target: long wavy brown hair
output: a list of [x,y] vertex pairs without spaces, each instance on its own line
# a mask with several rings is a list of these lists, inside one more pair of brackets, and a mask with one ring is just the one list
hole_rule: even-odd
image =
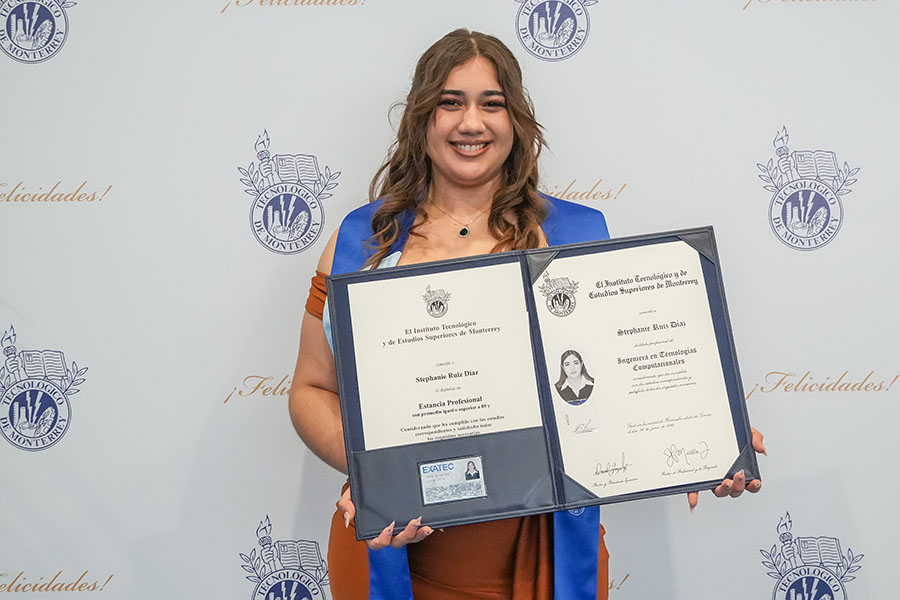
[[[452,69],[478,56],[484,57],[493,64],[504,95],[514,134],[512,149],[503,166],[501,184],[495,194],[488,218],[488,226],[497,243],[492,251],[534,248],[543,240],[540,227],[547,213],[546,203],[538,193],[538,157],[546,144],[540,124],[536,121],[532,103],[523,87],[521,68],[510,50],[498,39],[493,36],[458,28],[434,43],[419,59],[406,101],[397,134],[385,161],[376,173],[369,187],[369,201],[384,199],[372,218],[373,235],[370,241],[374,252],[365,265],[378,265],[402,232],[399,216],[406,211],[414,211],[419,225],[428,219],[423,205],[432,177],[431,161],[426,152],[426,134],[439,102],[443,87]],[[409,235],[418,235],[414,226],[409,229]]]

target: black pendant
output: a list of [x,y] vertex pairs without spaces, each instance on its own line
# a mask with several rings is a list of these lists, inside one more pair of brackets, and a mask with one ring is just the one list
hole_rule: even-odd
[[459,237],[464,238],[468,236],[469,235],[469,231],[468,226],[463,226],[458,232]]

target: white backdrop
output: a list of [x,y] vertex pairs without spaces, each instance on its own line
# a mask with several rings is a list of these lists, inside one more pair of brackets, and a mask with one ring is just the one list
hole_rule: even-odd
[[[889,508],[898,489],[892,474],[898,404],[896,265],[900,250],[894,170],[900,131],[896,28],[900,7],[887,0],[684,0],[677,2],[565,1],[583,31],[548,60],[531,55],[519,38],[517,0],[402,1],[398,0],[221,0],[144,2],[0,0],[0,107],[3,118],[0,178],[0,334],[5,331],[0,420],[0,591],[94,591],[112,598],[256,597],[253,564],[267,542],[259,523],[269,517],[280,568],[300,570],[330,596],[324,564],[328,522],[343,478],[307,452],[289,423],[286,400],[309,279],[325,242],[347,212],[365,201],[366,189],[394,134],[387,108],[405,96],[416,59],[435,39],[458,26],[493,33],[515,51],[551,146],[542,164],[544,189],[604,210],[613,237],[707,224],[715,226],[751,422],[765,433],[770,457],[761,459],[764,492],[735,501],[704,496],[693,515],[682,496],[604,507],[614,598],[787,598],[791,575],[779,534],[818,539],[820,551],[838,541],[845,564],[824,565],[841,578],[832,597],[872,598],[890,591],[900,524]],[[261,163],[253,144],[267,131],[270,155],[311,155],[332,187],[319,191],[323,232],[301,252],[280,255],[258,241],[249,218],[254,199],[237,168]],[[804,179],[844,182],[839,231],[821,246],[800,251],[779,240],[770,223],[770,192],[756,164],[779,166],[774,140],[784,126],[796,164],[819,149],[819,172]],[[55,429],[43,431],[34,397],[53,398]],[[542,12],[558,2],[528,1]],[[775,529],[789,511],[792,529]],[[55,387],[37,394],[45,374]]]

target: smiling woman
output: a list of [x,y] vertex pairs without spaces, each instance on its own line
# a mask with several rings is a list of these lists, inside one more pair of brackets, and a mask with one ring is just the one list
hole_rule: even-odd
[[[451,70],[433,118],[429,124],[425,150],[432,163],[432,191],[431,202],[441,209],[434,198],[454,189],[477,188],[498,181],[502,166],[511,151],[514,136],[504,97],[492,63],[480,55]],[[486,212],[490,205],[486,203],[481,212]]]
[[[301,330],[300,346],[289,402],[291,417],[298,434],[315,454],[343,473],[347,470],[328,311],[324,304],[325,275],[488,253],[608,239],[604,215],[592,209],[538,193],[538,158],[545,143],[525,90],[519,65],[507,47],[495,37],[457,29],[431,46],[419,59],[395,141],[386,160],[369,185],[369,204],[349,213],[322,253]],[[329,579],[334,600],[382,599],[451,600],[470,598],[508,598],[515,600],[608,598],[608,559],[597,507],[433,530],[419,518],[411,520],[397,533],[393,522],[368,543],[358,542],[349,526],[356,511],[346,484],[332,521],[328,553]],[[594,384],[578,353],[568,352],[562,356],[558,392],[571,404],[584,403]],[[721,498],[759,489],[760,482],[746,482],[742,472],[713,490]],[[471,334],[489,331],[466,324]],[[754,434],[754,447],[761,449],[761,436]],[[378,318],[378,307],[372,307],[372,318]]]
[[[300,347],[288,403],[294,427],[307,446],[328,464],[345,473],[347,469],[328,310],[324,305],[325,275],[496,252],[608,239],[605,218],[595,210],[538,193],[538,159],[545,142],[522,82],[520,66],[506,45],[490,35],[459,29],[438,40],[419,58],[394,145],[369,186],[369,204],[350,213],[322,252],[302,323]],[[468,598],[507,598],[523,600],[608,598],[608,559],[597,507],[454,527],[436,532],[419,518],[411,520],[397,535],[392,522],[373,540],[358,543],[349,527],[356,511],[346,484],[333,519],[328,554],[329,578],[334,600],[383,599],[452,600]],[[583,402],[593,384],[579,356],[562,366],[566,381],[561,388]],[[719,498],[759,490],[760,481],[746,482],[742,471],[713,490]],[[754,431],[754,448],[762,452],[761,435]],[[490,330],[469,327],[472,334]],[[690,493],[689,502],[696,505],[696,493]]]
[[[374,251],[365,264],[378,265],[401,236],[409,236],[400,264],[547,245],[541,226],[547,215],[548,205],[537,191],[539,156],[545,142],[530,101],[523,88],[521,68],[509,49],[495,37],[459,29],[442,38],[422,55],[416,69],[395,142],[388,158],[375,175],[369,190],[370,202],[382,201],[372,217]],[[404,226],[400,217],[413,213],[415,221]]]
[[[313,287],[323,289],[325,274],[459,257],[607,238],[605,219],[598,211],[538,194],[538,158],[545,143],[523,85],[520,67],[509,49],[495,37],[457,29],[431,46],[418,61],[394,145],[369,187],[370,203],[347,216],[321,257]],[[328,555],[330,585],[335,600],[373,598],[443,600],[466,598],[511,598],[515,600],[607,598],[607,555],[596,506],[576,514],[564,512],[433,530],[415,518],[394,536],[394,523],[368,544],[356,541],[350,525],[355,509],[346,485],[332,524]],[[330,345],[330,316],[318,292],[303,319],[299,354],[290,399],[291,416],[298,433],[314,453],[336,468],[346,472],[336,377]],[[488,330],[469,328],[473,334]]]

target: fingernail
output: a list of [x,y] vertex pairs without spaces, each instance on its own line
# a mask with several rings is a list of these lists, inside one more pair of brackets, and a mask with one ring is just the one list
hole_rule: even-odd
[[769,456],[767,455],[767,451],[765,447],[766,446],[762,446],[762,452],[765,456]]
[[724,489],[726,490],[730,490],[732,486],[732,484],[731,482],[728,482],[724,483]]
[[350,520],[350,516],[348,512],[344,512],[343,516],[345,528],[349,527]]
[[421,526],[422,522],[422,516],[420,516],[415,519],[415,522],[417,526]]
[[737,478],[743,479],[745,476],[744,470],[740,470],[735,476],[735,479],[739,479]]

